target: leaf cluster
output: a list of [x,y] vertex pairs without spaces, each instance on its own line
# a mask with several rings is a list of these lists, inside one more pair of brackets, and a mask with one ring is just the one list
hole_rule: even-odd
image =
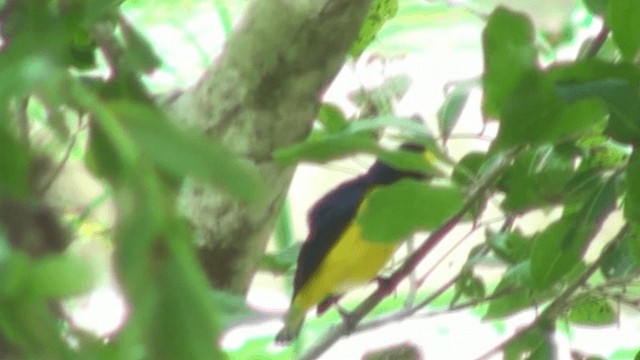
[[[186,221],[177,211],[177,198],[180,185],[187,177],[217,187],[241,200],[250,201],[260,196],[260,184],[252,171],[210,139],[181,129],[155,104],[142,82],[143,78],[157,68],[161,61],[147,41],[120,12],[121,1],[85,0],[7,0],[0,3],[0,209],[0,268],[0,356],[4,359],[32,358],[67,359],[207,359],[223,357],[216,341],[226,319],[199,266],[193,245],[193,236]],[[55,177],[68,161],[82,161],[104,184],[115,203],[118,219],[114,229],[109,229],[118,277],[128,302],[129,316],[125,325],[107,342],[70,325],[60,307],[60,300],[85,293],[94,287],[99,277],[93,266],[81,257],[64,252],[65,247],[77,234],[77,224],[62,225],[58,211],[47,206],[43,200]],[[35,133],[47,134],[44,146],[36,140]],[[68,147],[65,157],[56,156]]]

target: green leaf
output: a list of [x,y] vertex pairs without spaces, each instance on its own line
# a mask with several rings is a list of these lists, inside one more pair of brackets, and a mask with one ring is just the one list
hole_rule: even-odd
[[491,234],[488,238],[488,244],[496,255],[505,261],[512,264],[519,263],[529,258],[531,251],[531,241],[522,235],[519,230],[509,232],[500,232]]
[[13,252],[5,259],[0,264],[0,297],[5,299],[15,297],[22,295],[26,287],[29,282],[29,278],[31,274],[31,269],[32,263],[30,258],[22,252]]
[[21,145],[15,137],[9,134],[3,126],[0,130],[0,197],[4,196],[12,198],[24,198],[30,193],[29,182],[31,162],[31,158],[27,149]]
[[184,233],[168,230],[168,235],[165,242],[169,249],[168,259],[160,263],[162,267],[157,284],[159,292],[158,302],[152,324],[152,349],[150,358],[165,359],[192,359],[196,360],[221,359],[222,355],[216,341],[220,330],[220,326],[207,282],[204,277],[195,256],[188,232]]
[[[442,173],[434,166],[434,162],[423,154],[417,154],[411,151],[389,151],[380,147],[375,139],[369,131],[373,129],[388,125],[391,118],[379,118],[377,119],[350,123],[349,127],[340,133],[332,134],[321,132],[312,135],[309,140],[276,150],[273,154],[275,160],[284,164],[290,164],[300,161],[310,161],[323,163],[355,153],[362,152],[372,154],[391,166],[398,169],[419,172],[431,175],[438,175]],[[425,150],[435,157],[441,156],[442,152],[432,139],[423,137],[417,137],[415,142],[425,145]],[[404,125],[416,126],[415,122],[409,121],[405,122],[394,118],[392,123],[397,121]]]
[[456,283],[456,291],[470,299],[474,300],[481,299],[485,298],[486,290],[485,285],[483,280],[471,271],[460,277]]
[[267,252],[262,257],[260,266],[262,270],[269,271],[273,273],[285,273],[295,266],[302,243],[300,242],[296,242],[274,253]]
[[161,65],[161,60],[155,53],[151,45],[124,17],[119,17],[119,28],[122,33],[126,46],[126,50],[123,56],[123,61],[128,64],[131,70],[149,73]]
[[88,261],[77,256],[71,255],[57,255],[44,258],[33,263],[30,279],[31,293],[36,296],[47,298],[64,298],[85,293],[91,290],[95,284],[96,277],[94,269]]
[[591,133],[602,131],[608,118],[608,112],[603,102],[596,99],[585,99],[566,104],[559,99],[553,84],[546,76],[528,76],[505,102],[501,114],[501,123],[498,134],[493,146],[496,150],[501,150],[524,144],[536,144],[553,143]]
[[256,174],[234,157],[217,145],[210,139],[195,133],[189,133],[172,124],[158,110],[138,103],[126,102],[113,102],[111,107],[115,113],[119,115],[131,136],[142,150],[161,168],[174,176],[183,177],[190,175],[202,181],[216,185],[238,198],[246,200],[252,200],[257,198],[262,190]]
[[606,14],[608,6],[609,0],[583,0],[583,2],[588,10],[593,14],[595,15],[599,15],[601,16]]
[[534,305],[537,302],[530,287],[531,283],[530,261],[525,261],[509,267],[494,291],[494,294],[504,294],[489,301],[489,306],[483,318],[485,320],[497,319],[510,315]]
[[318,120],[323,126],[325,130],[329,133],[335,133],[345,129],[349,125],[347,120],[344,114],[340,108],[336,105],[328,103],[323,103],[320,108],[318,115]]
[[500,188],[505,192],[506,196],[501,206],[508,211],[520,211],[531,208],[549,205],[561,202],[565,194],[564,189],[568,180],[574,175],[574,157],[560,153],[556,147],[543,146],[526,151],[518,155],[511,167],[506,170],[499,183]]
[[626,171],[626,194],[624,200],[624,214],[626,219],[634,223],[640,223],[640,151],[636,148],[633,152],[629,160]]
[[477,86],[476,82],[474,81],[469,84],[463,83],[454,85],[453,90],[447,93],[445,99],[437,113],[437,117],[440,134],[444,143],[448,139],[457,123],[470,95],[472,89]]
[[504,348],[504,360],[517,360],[521,359],[536,360],[546,360],[556,358],[556,353],[555,344],[553,340],[553,330],[549,329],[543,329],[541,325],[520,333]]
[[502,111],[503,104],[516,87],[520,84],[525,75],[536,70],[536,50],[534,44],[534,30],[529,20],[525,15],[513,12],[501,6],[496,8],[490,16],[487,25],[482,34],[484,61],[483,87],[484,91],[483,110],[485,117],[498,117]]
[[319,139],[313,139],[275,150],[273,154],[274,159],[279,162],[285,164],[292,164],[299,161],[312,161],[322,163],[357,152],[375,152],[377,148],[377,142],[370,134],[362,133],[349,133],[351,134],[340,133],[339,135],[331,136],[319,136]]
[[569,305],[567,316],[567,320],[573,324],[593,326],[604,326],[612,324],[616,322],[616,312],[613,306],[609,300],[603,296],[592,294],[586,294],[571,301]]
[[155,173],[149,169],[152,165],[148,164],[143,168],[139,169],[142,176],[130,178],[114,189],[113,197],[119,209],[120,220],[114,235],[116,243],[115,259],[124,285],[127,290],[127,295],[135,302],[146,296],[153,284],[148,281],[150,274],[150,266],[141,266],[141,259],[149,259],[151,250],[158,239],[163,226],[168,222],[169,212],[173,210],[168,208],[173,204],[169,198],[173,195]]
[[613,38],[620,49],[625,58],[629,60],[633,60],[640,49],[640,2],[633,0],[614,0],[609,2],[607,21],[608,26],[611,30]]
[[640,140],[640,96],[638,86],[630,84],[627,80],[616,78],[605,78],[597,80],[574,83],[562,83],[557,86],[558,95],[566,101],[573,101],[588,98],[598,98],[604,101],[610,117],[607,127],[607,133],[612,136],[615,140],[623,142]]
[[625,62],[612,63],[598,59],[593,59],[585,59],[575,62],[553,64],[545,70],[545,74],[550,80],[559,85],[568,84],[577,84],[594,81],[610,79],[618,79],[627,81],[630,85],[637,87],[640,83],[640,70],[631,63]]
[[432,230],[440,226],[460,209],[464,199],[463,194],[455,187],[442,187],[424,184],[414,180],[404,179],[390,186],[374,189],[369,197],[365,207],[359,211],[356,220],[362,227],[363,237],[373,242],[392,243],[402,240],[419,230]]
[[557,281],[572,270],[579,262],[589,235],[585,230],[572,219],[563,218],[550,225],[543,231],[534,236],[531,259],[532,284],[536,289],[543,290],[549,288]]
[[84,155],[87,167],[95,176],[109,180],[111,183],[116,184],[121,180],[126,173],[127,168],[121,154],[111,141],[100,122],[95,122],[90,124],[87,146],[87,150]]
[[352,57],[356,58],[361,55],[364,51],[373,41],[377,33],[381,29],[385,22],[395,16],[398,10],[398,4],[399,0],[373,0],[370,8],[367,14],[358,36],[355,42],[350,49],[350,53]]
[[470,152],[456,163],[451,176],[452,180],[461,186],[471,186],[479,178],[481,174],[480,172],[482,167],[486,160],[486,153],[478,152]]
[[640,254],[640,241],[637,232],[629,231],[628,227],[624,227],[616,237],[616,241],[611,244],[606,250],[602,257],[600,269],[603,275],[607,278],[619,278],[632,275],[640,270],[640,258],[636,255]]

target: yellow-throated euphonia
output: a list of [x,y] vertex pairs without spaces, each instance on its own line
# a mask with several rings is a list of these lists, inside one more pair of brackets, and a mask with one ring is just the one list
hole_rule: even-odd
[[[336,297],[354,287],[365,284],[374,279],[398,247],[398,243],[387,244],[368,241],[361,236],[361,228],[354,221],[358,212],[362,210],[368,194],[374,188],[388,185],[405,178],[424,178],[424,174],[396,169],[380,161],[376,161],[365,174],[341,184],[321,198],[313,207],[308,214],[309,233],[299,253],[295,275],[292,300],[285,321],[284,328],[276,335],[276,342],[282,344],[288,343],[298,335],[308,310],[317,305],[319,314],[328,308]],[[425,147],[412,143],[402,145],[402,149],[423,153]]]

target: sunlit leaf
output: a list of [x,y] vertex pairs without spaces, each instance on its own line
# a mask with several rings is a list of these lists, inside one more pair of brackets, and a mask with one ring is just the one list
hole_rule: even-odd
[[570,302],[567,315],[567,319],[572,323],[580,325],[599,326],[609,325],[615,323],[616,319],[616,312],[613,306],[609,300],[602,296],[596,295],[588,295],[580,296]]
[[482,39],[483,43],[484,64],[483,85],[484,92],[483,109],[485,117],[499,117],[502,108],[510,93],[519,85],[526,74],[536,70],[536,50],[534,44],[534,29],[527,17],[522,14],[513,12],[503,7],[498,7],[493,11],[485,28]]
[[414,180],[401,180],[394,184],[386,187],[373,190],[364,208],[358,214],[356,221],[362,225],[363,236],[367,239],[374,242],[391,243],[402,240],[418,230],[432,230],[443,224],[452,215],[461,208],[464,198],[462,194],[456,187],[443,187],[427,185]]
[[529,261],[524,261],[508,268],[493,293],[502,295],[489,301],[489,306],[483,318],[487,320],[501,318],[525,309],[535,304],[536,300],[531,289],[531,273]]
[[470,95],[472,87],[476,85],[474,81],[470,84],[458,84],[454,85],[452,90],[448,93],[446,95],[445,99],[437,113],[438,123],[441,136],[444,142],[448,139],[457,123]]
[[318,121],[323,125],[327,132],[334,133],[345,129],[348,125],[346,118],[341,109],[337,106],[333,104],[328,103],[324,103],[320,108],[318,115]]

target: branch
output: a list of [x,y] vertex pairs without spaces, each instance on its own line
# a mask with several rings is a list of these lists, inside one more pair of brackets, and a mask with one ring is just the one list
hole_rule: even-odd
[[434,231],[409,258],[405,261],[401,267],[392,274],[390,278],[381,285],[350,314],[348,321],[343,322],[329,331],[301,357],[301,360],[311,360],[316,359],[321,355],[343,336],[351,333],[359,322],[389,294],[393,291],[402,280],[409,275],[428,253],[456,226],[461,222],[466,213],[474,207],[475,203],[481,199],[501,174],[511,163],[514,157],[521,151],[519,147],[502,156],[492,169],[481,178],[460,210],[443,225]]
[[481,356],[476,360],[483,360],[488,359],[494,354],[504,349],[512,343],[522,334],[533,329],[549,319],[555,319],[564,309],[569,299],[579,288],[585,284],[588,280],[600,267],[606,251],[602,251],[599,257],[586,269],[584,271],[582,275],[572,283],[556,298],[537,316],[535,320],[523,328],[520,329],[514,334]]
[[69,142],[66,148],[62,158],[59,162],[55,168],[51,173],[45,183],[40,186],[37,190],[37,194],[43,195],[47,193],[53,184],[60,175],[61,174],[69,159],[72,151],[77,141],[78,135],[83,129],[82,115],[78,113],[78,122],[77,129],[69,140]]
[[252,204],[241,203],[220,192],[196,183],[187,183],[181,197],[182,212],[190,219],[200,244],[199,257],[211,284],[217,288],[237,294],[245,294],[256,270],[293,175],[294,167],[277,164],[270,156],[274,150],[303,140],[308,134],[319,107],[319,98],[341,68],[371,4],[371,0],[274,0],[266,1],[256,0],[250,7],[240,27],[229,41],[222,56],[208,70],[197,86],[175,98],[168,106],[170,116],[183,125],[203,132],[240,157],[258,172],[268,190],[263,198]]

